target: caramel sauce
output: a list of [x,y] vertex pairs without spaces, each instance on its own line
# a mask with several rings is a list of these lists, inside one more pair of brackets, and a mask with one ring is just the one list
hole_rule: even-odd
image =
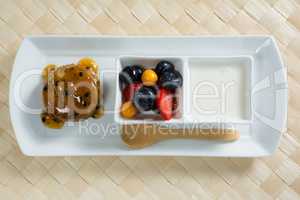
[[101,100],[100,83],[98,75],[98,66],[91,58],[82,58],[78,64],[71,64],[57,67],[57,66],[51,64],[46,66],[43,70],[42,75],[44,85],[42,93],[44,106],[45,107],[44,111],[41,115],[42,122],[49,128],[61,128],[67,120],[77,121],[91,117],[98,118],[103,115],[103,107],[101,104]]

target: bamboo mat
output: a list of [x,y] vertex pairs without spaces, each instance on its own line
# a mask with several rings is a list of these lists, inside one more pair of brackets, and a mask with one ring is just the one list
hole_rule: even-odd
[[[228,0],[222,1],[172,0],[68,0],[64,1],[54,0],[41,1],[37,0],[0,0],[0,199],[117,199],[261,199],[300,199],[300,54],[300,0],[270,0],[264,1]],[[217,158],[153,157],[28,157],[21,154],[11,127],[8,111],[8,91],[9,79],[13,61],[17,50],[23,37],[31,34],[88,34],[111,35],[192,35],[215,34],[270,34],[274,35],[279,45],[285,64],[288,68],[289,82],[289,107],[288,130],[282,138],[280,146],[273,156],[255,159]]]

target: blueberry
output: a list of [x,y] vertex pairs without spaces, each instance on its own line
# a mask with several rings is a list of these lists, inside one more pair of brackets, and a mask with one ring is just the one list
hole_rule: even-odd
[[167,71],[174,71],[175,67],[174,66],[171,62],[165,61],[161,61],[156,65],[155,72],[158,74],[156,75],[160,75]]
[[131,68],[131,73],[130,75],[133,80],[133,82],[140,82],[141,80],[142,75],[144,71],[143,67],[139,65],[133,65]]
[[148,87],[144,86],[147,88],[148,88],[156,95],[158,90],[160,89],[156,86],[146,86]]
[[134,95],[133,102],[136,107],[140,112],[147,111],[155,109],[156,90],[156,89],[152,87],[142,86],[139,90],[138,89]]
[[142,67],[138,65],[134,65],[132,66],[128,66],[126,67],[120,72],[119,77],[120,88],[121,90],[125,88],[128,84],[139,82],[141,81],[141,77],[144,70],[143,67]]
[[183,82],[183,79],[181,73],[176,70],[172,71],[167,71],[162,74],[159,79],[159,86],[168,89],[173,90],[182,86]]
[[122,71],[119,75],[119,85],[121,90],[122,90],[128,85],[131,83],[132,83],[132,81],[128,74],[123,72]]

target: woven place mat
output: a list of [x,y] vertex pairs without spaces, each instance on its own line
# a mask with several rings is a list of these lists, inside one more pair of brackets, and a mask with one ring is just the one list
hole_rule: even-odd
[[[39,1],[35,0],[0,0],[0,7],[0,192],[0,199],[117,199],[277,199],[300,199],[300,55],[300,0],[272,0],[264,1],[228,0],[222,1],[172,0],[119,0],[70,0],[66,1],[52,0]],[[147,157],[27,157],[21,154],[10,123],[8,108],[8,91],[9,79],[13,61],[17,50],[23,37],[31,34],[84,34],[115,35],[163,35],[244,34],[270,34],[274,35],[279,45],[285,64],[288,68],[289,84],[289,112],[287,133],[283,135],[279,149],[270,157],[254,159],[224,158]]]

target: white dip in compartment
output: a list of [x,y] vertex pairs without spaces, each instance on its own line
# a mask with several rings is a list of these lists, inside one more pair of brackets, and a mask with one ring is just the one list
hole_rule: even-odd
[[251,66],[252,62],[250,57],[221,57],[223,58],[215,57],[210,58],[204,57],[206,58],[190,58],[188,62],[189,72],[189,102],[190,102],[188,114],[191,120],[203,122],[241,122],[251,120],[250,95]]

